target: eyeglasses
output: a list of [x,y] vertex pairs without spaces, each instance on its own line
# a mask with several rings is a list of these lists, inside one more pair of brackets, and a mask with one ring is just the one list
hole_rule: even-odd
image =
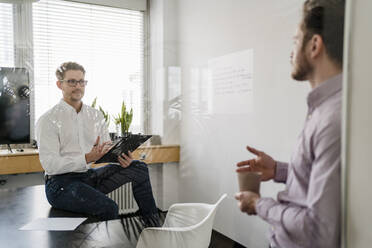
[[69,86],[74,87],[76,87],[77,83],[78,85],[78,82],[81,87],[85,87],[86,86],[88,81],[86,80],[80,80],[71,79],[67,80],[59,80],[62,82],[67,82]]

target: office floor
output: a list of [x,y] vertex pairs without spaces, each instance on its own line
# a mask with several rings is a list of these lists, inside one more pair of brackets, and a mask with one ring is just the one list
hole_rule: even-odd
[[246,247],[232,240],[220,233],[214,230],[212,231],[211,242],[208,248],[246,248]]
[[[0,183],[2,180],[6,180],[6,182],[0,184],[0,189],[4,189],[24,187],[38,185],[44,185],[44,173],[27,173],[29,174],[7,175],[0,175]],[[235,242],[222,234],[215,231],[213,231],[211,241],[209,248],[245,248],[241,245],[239,243]]]
[[3,175],[0,175],[0,189],[16,188],[20,187],[24,187],[44,184],[44,173],[28,173],[26,174]]

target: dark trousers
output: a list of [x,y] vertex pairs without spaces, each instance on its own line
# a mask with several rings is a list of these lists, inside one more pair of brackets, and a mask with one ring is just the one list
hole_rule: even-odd
[[155,203],[153,195],[147,165],[141,161],[134,160],[129,167],[125,168],[115,164],[110,164],[100,168],[90,169],[86,172],[82,173],[69,173],[53,176],[46,180],[45,187],[46,195],[49,202],[53,207],[60,209],[91,215],[97,217],[102,220],[114,219],[118,218],[118,205],[106,195],[126,183],[132,182],[133,195],[139,207],[140,214],[145,217],[150,217],[158,212]]

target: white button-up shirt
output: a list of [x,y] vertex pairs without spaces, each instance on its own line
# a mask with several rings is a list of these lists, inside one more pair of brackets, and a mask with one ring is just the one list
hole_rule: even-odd
[[39,156],[41,164],[47,175],[54,175],[72,172],[83,172],[87,171],[90,165],[86,163],[85,156],[92,148],[98,136],[100,136],[100,143],[110,140],[106,124],[101,112],[87,105],[83,104],[79,113],[62,99],[58,104],[41,116],[36,125],[36,134],[39,147]]

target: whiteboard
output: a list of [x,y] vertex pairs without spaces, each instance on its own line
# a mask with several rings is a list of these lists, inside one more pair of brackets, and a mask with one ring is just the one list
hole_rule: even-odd
[[[181,144],[181,159],[178,177],[179,198],[180,202],[214,202],[224,193],[228,193],[228,199],[223,202],[217,213],[214,228],[218,231],[248,247],[264,247],[268,245],[267,233],[269,226],[257,217],[250,217],[240,212],[233,197],[238,188],[235,166],[238,161],[254,158],[244,149],[247,144],[266,152],[277,160],[289,161],[296,139],[302,128],[307,110],[306,97],[310,88],[307,82],[296,82],[290,78],[291,68],[289,58],[292,47],[292,37],[300,19],[302,2],[297,0],[237,1],[188,0],[178,2],[178,26],[177,30],[178,44],[178,56],[181,73],[182,91]],[[261,196],[276,198],[277,191],[283,190],[284,186],[269,182],[262,185]],[[239,68],[251,77],[240,84],[234,73]],[[224,75],[227,81],[235,80],[233,92],[221,90],[225,86],[221,80]]]
[[209,88],[207,89],[210,93],[208,99],[209,113],[214,114],[245,114],[254,112],[253,111],[253,49],[250,49],[241,51],[208,60],[209,82],[208,84]]

